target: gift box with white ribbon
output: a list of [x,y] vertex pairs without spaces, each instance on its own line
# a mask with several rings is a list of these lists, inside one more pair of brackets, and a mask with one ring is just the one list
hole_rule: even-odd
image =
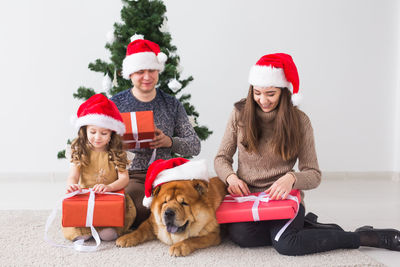
[[155,135],[155,127],[154,122],[153,111],[140,111],[136,112],[131,112],[121,113],[122,118],[126,128],[126,132],[123,136],[123,142],[126,149],[148,148]]
[[[73,197],[65,198],[62,202],[62,226],[67,227],[89,227],[91,225],[98,227],[124,227],[125,209],[125,201],[124,190],[121,190],[113,192],[107,192],[102,194],[98,193],[90,192],[90,190],[84,189],[79,193],[72,196]],[[91,220],[91,224],[87,222]]]
[[226,223],[243,222],[256,221],[271,220],[290,219],[295,217],[297,213],[300,200],[300,190],[292,190],[288,196],[288,198],[284,200],[270,200],[269,195],[263,192],[259,193],[253,193],[247,196],[242,197],[238,196],[226,195],[216,212],[216,217],[219,224]]

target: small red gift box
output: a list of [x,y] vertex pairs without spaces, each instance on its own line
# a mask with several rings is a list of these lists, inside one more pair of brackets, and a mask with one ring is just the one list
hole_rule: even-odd
[[148,148],[155,135],[155,128],[153,115],[153,111],[139,111],[137,112],[131,112],[121,113],[122,118],[126,128],[126,132],[123,136],[124,147],[127,149],[142,148]]
[[283,219],[290,219],[296,216],[299,204],[301,199],[299,190],[292,190],[289,197],[292,199],[278,200],[269,200],[269,196],[263,192],[259,193],[253,193],[245,197],[226,195],[223,201],[216,212],[216,216],[218,223],[222,224],[223,223],[246,222],[251,221],[276,220]]
[[[125,203],[124,190],[112,192],[113,193],[123,194],[122,195],[106,194],[95,194],[93,217],[93,226],[100,227],[124,227],[125,211]],[[69,198],[64,199],[62,205],[62,226],[67,227],[86,227],[87,210],[88,208],[89,192],[84,194],[78,194]]]

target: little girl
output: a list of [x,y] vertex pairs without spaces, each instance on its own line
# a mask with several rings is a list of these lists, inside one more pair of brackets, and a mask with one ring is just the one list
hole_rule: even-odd
[[[127,153],[123,150],[120,135],[124,135],[125,127],[120,114],[115,104],[102,94],[96,94],[90,98],[79,107],[75,126],[78,130],[78,137],[71,143],[71,166],[70,173],[67,180],[67,193],[86,188],[92,188],[97,193],[101,193],[120,190],[124,188],[128,185],[129,179],[127,168],[129,163]],[[101,239],[105,241],[115,240],[119,236],[127,232],[136,217],[136,210],[132,200],[129,195],[125,194],[125,220],[124,227],[113,228],[95,227]],[[63,227],[63,232],[66,239],[73,240],[82,239],[86,240],[91,238],[91,230],[87,227]]]

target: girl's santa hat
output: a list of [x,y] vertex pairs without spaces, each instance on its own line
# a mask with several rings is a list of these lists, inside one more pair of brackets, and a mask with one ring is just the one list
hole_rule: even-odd
[[95,94],[86,101],[81,104],[77,112],[77,116],[74,123],[77,130],[82,126],[90,125],[94,125],[100,127],[109,129],[113,131],[122,136],[125,132],[125,126],[119,111],[114,102],[110,100],[102,94]]
[[160,185],[171,181],[188,180],[198,179],[208,181],[209,177],[207,166],[205,160],[190,161],[186,159],[182,158],[171,158],[173,159],[166,160],[160,159],[153,162],[149,167],[146,175],[145,186],[145,196],[143,200],[143,206],[150,208],[153,198],[152,193],[153,189]]
[[295,64],[291,56],[287,54],[281,53],[277,53],[275,54],[271,54],[265,55],[258,60],[256,64],[251,67],[249,75],[249,83],[254,86],[261,87],[285,87],[292,91],[292,103],[296,106],[300,103],[301,99],[301,95],[298,93],[299,89],[299,78],[297,69]]
[[157,70],[161,72],[164,70],[164,65],[167,60],[167,56],[162,52],[160,52],[159,45],[151,41],[143,39],[143,35],[135,35],[131,37],[131,43],[127,47],[126,56],[123,61],[122,68],[122,72],[123,78],[129,80],[131,74],[140,70]]

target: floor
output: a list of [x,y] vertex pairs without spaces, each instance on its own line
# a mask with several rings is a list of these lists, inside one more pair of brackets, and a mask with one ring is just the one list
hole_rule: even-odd
[[[306,192],[305,202],[307,211],[311,211],[317,214],[320,222],[336,222],[348,231],[352,231],[362,225],[372,225],[376,228],[393,228],[400,229],[400,181],[386,174],[370,176],[366,175],[345,175],[325,174],[322,182],[318,189]],[[46,209],[52,209],[65,190],[65,180],[66,174],[62,174],[47,176],[26,177],[26,175],[0,175],[0,186],[2,190],[0,197],[0,210],[29,209],[41,210]],[[360,250],[378,261],[390,267],[400,266],[400,253],[381,249],[362,247]]]

